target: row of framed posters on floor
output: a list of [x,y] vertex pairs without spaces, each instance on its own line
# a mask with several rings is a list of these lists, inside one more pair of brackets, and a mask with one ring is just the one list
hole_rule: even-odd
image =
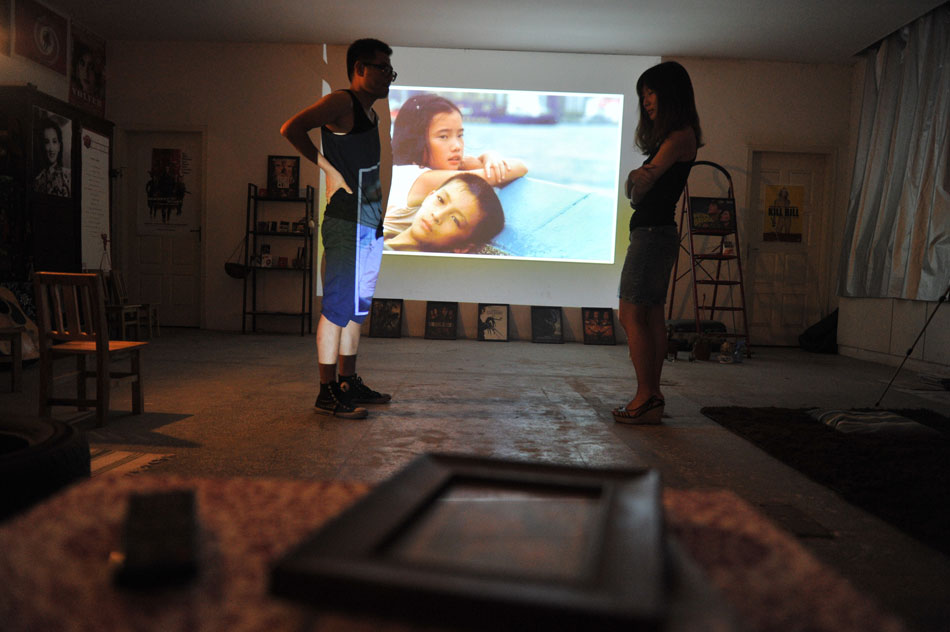
[[[458,332],[459,303],[447,301],[427,301],[425,317],[425,339],[456,340]],[[370,320],[370,337],[397,338],[401,336],[403,316],[403,300],[373,298]],[[558,306],[531,306],[531,340],[536,343],[564,343],[562,308]],[[478,326],[478,340],[491,341],[507,341],[509,337],[509,304],[479,303],[477,308]],[[615,345],[613,309],[582,307],[583,344]]]

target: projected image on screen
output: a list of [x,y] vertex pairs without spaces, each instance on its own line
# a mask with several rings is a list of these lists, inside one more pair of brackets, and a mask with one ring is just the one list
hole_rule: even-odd
[[384,247],[387,254],[493,257],[599,263],[614,263],[614,252],[623,95],[550,92],[479,90],[415,87],[392,87],[389,98],[392,124],[393,174],[384,223]]

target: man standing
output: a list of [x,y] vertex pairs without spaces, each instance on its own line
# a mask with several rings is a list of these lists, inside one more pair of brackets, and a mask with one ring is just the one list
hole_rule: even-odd
[[[350,89],[334,91],[289,119],[280,131],[303,156],[325,172],[327,201],[322,228],[324,252],[324,293],[317,335],[320,390],[315,405],[317,412],[352,419],[366,418],[367,410],[356,404],[381,404],[390,401],[391,395],[377,392],[366,386],[356,372],[356,361],[361,325],[369,312],[382,256],[382,193],[380,181],[380,146],[377,115],[371,107],[376,100],[386,98],[396,74],[390,63],[391,48],[379,40],[361,38],[349,46],[346,60]],[[310,138],[309,131],[320,127],[323,153],[319,151]]]

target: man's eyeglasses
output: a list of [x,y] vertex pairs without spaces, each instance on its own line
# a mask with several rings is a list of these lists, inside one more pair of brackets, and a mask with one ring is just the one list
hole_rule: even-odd
[[390,76],[390,81],[395,81],[397,76],[397,72],[390,65],[386,64],[382,64],[367,62],[363,62],[364,65],[373,67],[377,69]]

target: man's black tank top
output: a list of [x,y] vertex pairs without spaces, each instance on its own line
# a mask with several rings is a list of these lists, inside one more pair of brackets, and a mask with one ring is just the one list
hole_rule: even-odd
[[347,184],[357,196],[348,196],[342,191],[335,194],[326,208],[325,215],[365,223],[373,221],[370,215],[374,214],[379,218],[381,202],[381,194],[379,177],[380,145],[378,130],[378,117],[375,122],[368,117],[362,105],[352,91],[344,90],[351,98],[353,106],[353,128],[345,134],[336,134],[325,127],[321,128],[322,151],[327,160],[340,172]]

